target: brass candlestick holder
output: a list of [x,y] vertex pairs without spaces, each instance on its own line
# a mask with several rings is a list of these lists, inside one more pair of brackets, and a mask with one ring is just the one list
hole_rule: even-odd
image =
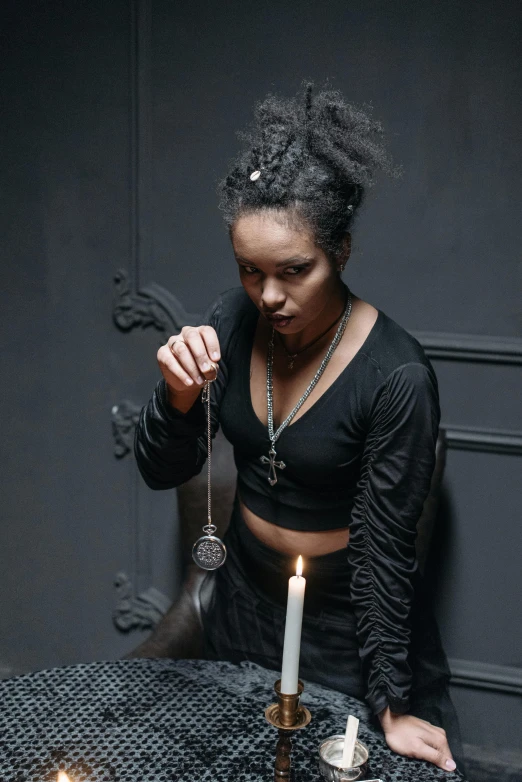
[[291,770],[292,732],[305,727],[311,722],[311,712],[299,703],[304,687],[302,680],[298,680],[298,693],[289,695],[280,692],[281,679],[275,682],[274,687],[278,702],[269,706],[265,711],[265,717],[269,723],[278,729],[279,736],[276,748],[276,756],[274,770],[274,781],[290,780]]

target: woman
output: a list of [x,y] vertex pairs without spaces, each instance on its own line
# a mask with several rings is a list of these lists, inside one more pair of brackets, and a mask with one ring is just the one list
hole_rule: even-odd
[[206,458],[205,411],[199,399],[205,380],[211,380],[212,436],[220,425],[233,446],[239,481],[227,539],[228,559],[215,574],[214,598],[204,618],[208,656],[237,662],[246,658],[277,670],[281,659],[287,580],[300,553],[306,562],[307,584],[300,675],[365,700],[380,721],[389,747],[401,754],[430,761],[444,770],[453,770],[460,750],[457,719],[448,692],[449,671],[435,622],[424,595],[415,557],[416,524],[430,486],[440,414],[435,374],[419,343],[384,313],[351,293],[340,277],[350,254],[350,227],[375,169],[394,171],[377,137],[382,128],[365,113],[348,105],[338,91],[323,90],[312,98],[312,85],[291,101],[270,96],[256,106],[256,123],[244,137],[246,146],[221,184],[221,202],[242,285],[221,295],[199,327],[186,327],[158,350],[158,361],[163,377],[141,416],[134,449],[146,484],[156,489],[176,487],[200,471]]

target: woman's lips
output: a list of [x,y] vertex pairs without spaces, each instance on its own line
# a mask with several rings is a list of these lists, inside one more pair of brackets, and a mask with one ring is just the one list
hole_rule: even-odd
[[289,325],[292,320],[293,320],[294,316],[290,316],[285,318],[278,318],[267,316],[267,320],[275,327],[281,328]]

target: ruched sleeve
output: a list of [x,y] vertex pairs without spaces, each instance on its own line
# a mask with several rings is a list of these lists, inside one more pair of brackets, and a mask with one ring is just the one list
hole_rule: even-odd
[[361,473],[351,519],[348,554],[351,576],[351,598],[356,616],[358,641],[364,679],[367,684],[366,699],[375,715],[387,706],[395,713],[408,712],[411,677],[408,654],[411,633],[410,616],[413,594],[412,578],[417,568],[415,549],[416,525],[429,489],[435,462],[435,451],[440,414],[436,376],[430,366],[419,363],[408,363],[394,370],[375,392],[371,407],[371,422],[364,449]]
[[[191,409],[184,413],[172,407],[168,400],[166,383],[163,378],[158,383],[147,405],[143,407],[135,432],[134,451],[139,470],[149,488],[160,490],[174,488],[184,483],[201,471],[207,457],[206,416],[206,406],[202,403],[201,392]],[[224,348],[220,332],[221,296],[212,306],[202,320],[202,324],[212,325],[218,334],[222,357],[220,361],[217,379],[211,384],[211,435],[213,440],[219,427],[219,411],[221,400],[227,384],[227,370]]]

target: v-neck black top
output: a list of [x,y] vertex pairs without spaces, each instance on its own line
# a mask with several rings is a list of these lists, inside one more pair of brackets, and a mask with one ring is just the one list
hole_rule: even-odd
[[350,402],[359,364],[365,350],[370,349],[381,328],[384,315],[380,310],[376,322],[361,349],[333,382],[300,417],[284,429],[275,444],[277,462],[284,462],[285,468],[276,468],[277,483],[271,487],[269,480],[269,465],[260,461],[260,455],[267,456],[271,446],[267,426],[260,421],[253,408],[250,389],[250,364],[254,337],[259,315],[257,308],[253,306],[246,314],[234,347],[233,372],[230,367],[226,392],[222,399],[219,417],[223,432],[234,447],[239,493],[246,506],[260,517],[279,526],[297,530],[319,530],[349,527],[353,500],[360,471],[365,432],[358,410]]
[[[252,346],[259,313],[241,286],[222,293],[202,321],[216,328],[222,353],[218,377],[211,387],[212,435],[220,427],[233,446],[240,495],[246,506],[260,517],[281,527],[304,531],[349,527],[348,564],[352,572],[352,599],[357,617],[361,660],[368,668],[370,700],[374,707],[383,702],[382,687],[395,711],[405,710],[411,671],[407,663],[408,619],[412,595],[411,577],[417,566],[415,556],[416,525],[428,492],[435,461],[435,448],[440,415],[436,375],[419,342],[381,310],[364,343],[338,377],[302,416],[285,428],[276,443],[277,459],[285,462],[285,469],[277,469],[277,484],[270,486],[267,465],[260,460],[271,448],[267,429],[253,411],[250,390],[250,369]],[[147,484],[154,489],[174,488],[202,470],[206,458],[205,411],[199,400],[185,415],[168,405],[164,380],[159,383],[136,428],[135,449],[138,466]]]

